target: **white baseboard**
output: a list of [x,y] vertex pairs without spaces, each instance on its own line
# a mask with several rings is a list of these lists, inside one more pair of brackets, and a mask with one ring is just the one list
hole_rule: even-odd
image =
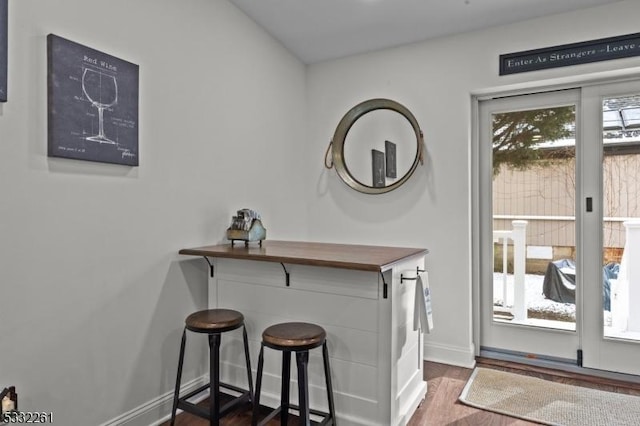
[[[156,426],[170,419],[173,399],[173,391],[170,391],[139,406],[119,416],[104,423],[99,426]],[[183,395],[196,389],[208,383],[210,378],[207,374],[187,382],[181,386],[180,394]],[[198,402],[208,397],[209,393],[207,390],[193,400]]]
[[[368,420],[351,415],[347,415],[337,412],[336,415],[338,421],[341,426],[372,426],[372,423]],[[280,404],[280,393],[276,394],[264,391],[263,389],[260,396],[260,405],[272,408],[277,408]],[[297,404],[297,391],[293,390],[290,396],[292,404]],[[354,400],[358,398],[349,395],[343,394],[347,400],[352,399]],[[297,389],[297,382],[295,379],[292,383],[292,389]],[[334,397],[338,393],[334,391]],[[376,426],[384,426],[382,425],[373,425]]]
[[[100,425],[101,426],[157,426],[170,419],[173,399],[173,391],[170,391]],[[466,367],[469,366],[468,361],[465,365],[465,357],[474,361],[473,350],[467,356],[467,351],[460,348],[425,344],[425,359],[438,362]],[[182,385],[180,394],[183,395],[200,387],[209,382],[208,374],[192,380]],[[260,404],[276,408],[279,404],[279,395],[262,392]],[[349,416],[339,416],[342,424],[346,426],[369,426],[364,420]],[[192,401],[197,402],[208,398],[209,392],[207,390]],[[414,401],[412,408],[420,403],[424,395]]]
[[[169,420],[171,416],[171,412],[173,397],[173,392],[171,391],[133,409],[99,426],[157,426]],[[189,382],[182,386],[180,394],[183,395],[209,382],[208,374]],[[262,393],[260,404],[272,407],[277,407],[280,402],[280,395],[275,395],[268,393]],[[370,424],[360,419],[354,418],[350,416],[340,418],[340,424],[344,426],[370,426]],[[205,399],[210,395],[207,389],[197,398],[192,399],[195,403]],[[182,411],[178,409],[178,414]]]
[[473,345],[469,347],[461,347],[438,344],[430,342],[424,342],[424,359],[430,361],[468,368],[475,368],[475,351]]

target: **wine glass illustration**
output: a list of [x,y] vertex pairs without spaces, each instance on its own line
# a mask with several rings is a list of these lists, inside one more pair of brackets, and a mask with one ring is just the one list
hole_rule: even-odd
[[113,106],[117,103],[118,93],[117,82],[115,76],[103,73],[89,68],[85,68],[82,77],[82,88],[83,92],[86,97],[98,111],[99,130],[97,135],[86,137],[86,140],[94,141],[99,143],[116,144],[116,142],[106,137],[104,130],[104,110]]
[[384,176],[384,172],[383,168],[381,164],[378,164],[377,167],[377,181],[376,186],[380,186],[384,187],[385,186],[385,182],[383,176]]

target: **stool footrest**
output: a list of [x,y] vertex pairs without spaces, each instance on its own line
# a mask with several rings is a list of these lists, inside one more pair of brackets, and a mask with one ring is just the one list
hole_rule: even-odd
[[[206,384],[192,391],[178,399],[177,408],[204,418],[209,419],[210,415],[208,410],[186,400],[200,393],[210,387],[210,384]],[[241,394],[237,396],[228,394],[224,394],[233,398],[233,399],[224,404],[220,409],[219,417],[222,417],[237,406],[246,402],[251,402],[252,398],[250,392],[235,386],[220,382],[220,387],[235,391]]]
[[[322,421],[318,422],[311,421],[311,425],[323,426],[334,425],[335,422],[330,413],[328,413],[313,409],[309,409],[309,413],[316,416],[323,417]],[[279,406],[272,411],[264,418],[258,423],[258,426],[263,426],[265,425],[282,411],[282,406]],[[299,406],[290,404],[288,408],[299,412]]]
[[210,384],[206,384],[192,391],[185,395],[180,397],[179,400],[186,400],[202,392],[210,387]]
[[282,407],[280,406],[272,411],[263,419],[258,423],[258,426],[263,426],[267,424],[267,423],[281,412]]
[[219,385],[221,388],[225,388],[229,390],[230,390],[244,394],[249,394],[249,392],[245,389],[243,389],[233,385],[221,382],[220,381]]
[[243,403],[251,402],[251,394],[248,392],[246,392],[241,395],[228,402],[221,407],[220,412],[220,417],[226,415],[229,411],[233,410],[237,406]]
[[181,409],[186,412],[193,414],[206,419],[210,417],[208,409],[205,409],[197,405],[187,401],[180,399],[177,405],[177,409]]

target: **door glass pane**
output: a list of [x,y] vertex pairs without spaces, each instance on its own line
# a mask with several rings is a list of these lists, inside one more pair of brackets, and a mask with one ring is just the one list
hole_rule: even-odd
[[640,340],[640,262],[640,177],[640,95],[607,98],[603,100],[603,134],[602,141],[603,175],[603,276],[602,281],[604,324],[604,333],[606,337]]
[[501,113],[492,115],[493,180],[492,187],[494,271],[493,278],[493,321],[575,331],[575,269],[576,251],[575,230],[575,105]]

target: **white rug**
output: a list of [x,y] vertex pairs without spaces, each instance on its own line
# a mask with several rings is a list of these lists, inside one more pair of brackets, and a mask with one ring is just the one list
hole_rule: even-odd
[[610,392],[553,382],[533,377],[490,369],[477,367],[473,372],[459,398],[461,402],[474,407],[548,425],[575,426],[640,426],[640,397]]

